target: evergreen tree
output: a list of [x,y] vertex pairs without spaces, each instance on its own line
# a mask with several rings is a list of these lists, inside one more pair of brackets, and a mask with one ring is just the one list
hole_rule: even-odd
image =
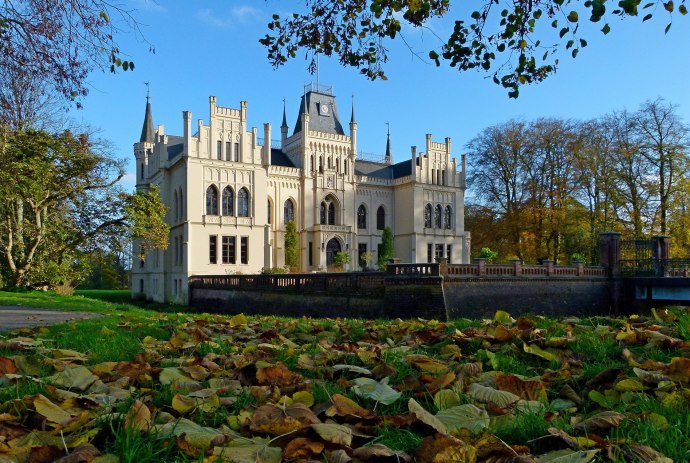
[[378,257],[378,266],[381,270],[385,269],[389,261],[394,255],[394,236],[392,231],[390,227],[385,227],[382,235],[382,239],[379,256]]
[[292,271],[297,271],[299,268],[299,256],[298,235],[294,221],[290,220],[286,225],[285,244],[285,265]]

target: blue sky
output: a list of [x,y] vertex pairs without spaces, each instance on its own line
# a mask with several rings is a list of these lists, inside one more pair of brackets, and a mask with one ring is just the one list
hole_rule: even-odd
[[[390,122],[391,138],[395,162],[408,159],[411,145],[424,146],[426,133],[432,133],[435,140],[452,137],[453,155],[459,157],[468,141],[486,127],[517,117],[554,117],[586,119],[624,108],[635,110],[644,100],[662,97],[678,105],[678,113],[690,123],[690,48],[690,19],[676,15],[670,32],[663,34],[669,16],[658,10],[653,19],[643,24],[639,18],[620,20],[608,17],[612,30],[606,37],[598,31],[604,23],[581,27],[589,44],[574,60],[567,53],[561,56],[558,72],[540,84],[522,87],[519,99],[509,99],[505,91],[480,72],[461,72],[446,66],[437,67],[416,57],[401,41],[389,42],[390,60],[386,67],[387,81],[369,81],[355,70],[339,66],[336,59],[320,59],[320,84],[334,86],[341,118],[349,122],[351,94],[355,96],[359,150],[370,153],[384,153],[386,140],[386,122]],[[135,35],[120,36],[121,49],[136,63],[135,71],[116,74],[94,72],[89,79],[90,91],[82,110],[73,111],[73,118],[101,131],[100,135],[114,143],[113,155],[132,160],[132,145],[140,135],[145,105],[146,81],[150,81],[154,124],[163,124],[167,134],[182,134],[182,111],[191,110],[194,122],[201,117],[208,123],[208,97],[215,94],[219,105],[238,108],[241,100],[247,100],[249,125],[261,129],[264,122],[272,123],[274,138],[279,138],[283,102],[286,98],[288,123],[293,127],[304,85],[317,79],[307,72],[307,63],[301,56],[276,70],[272,68],[258,39],[266,33],[266,25],[274,12],[286,13],[302,6],[303,2],[203,0],[181,1],[130,0],[146,40],[156,49],[150,54],[148,44]],[[470,15],[457,9],[450,12],[448,19],[432,24],[432,31],[402,29],[408,43],[423,57],[440,43],[433,33],[442,37],[450,31],[454,17]],[[123,183],[127,189],[133,186],[130,173]],[[131,161],[127,169],[135,169]]]

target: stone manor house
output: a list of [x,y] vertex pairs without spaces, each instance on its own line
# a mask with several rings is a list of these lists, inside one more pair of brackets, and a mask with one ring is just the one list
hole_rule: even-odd
[[183,136],[168,135],[161,124],[154,130],[150,100],[147,96],[146,112],[140,140],[134,146],[138,190],[158,185],[164,202],[169,208],[166,219],[171,227],[168,250],[142,253],[137,242],[133,245],[132,294],[158,301],[188,301],[188,278],[195,275],[249,274],[285,265],[284,250],[286,223],[293,219],[299,235],[300,267],[301,272],[327,271],[336,252],[350,253],[349,270],[359,270],[363,254],[370,253],[375,267],[383,230],[388,225],[394,233],[395,255],[404,263],[432,262],[438,258],[446,258],[452,263],[470,263],[470,234],[464,230],[465,156],[460,164],[451,155],[451,138],[436,143],[427,133],[423,153],[413,146],[406,161],[393,163],[389,133],[385,155],[377,159],[357,152],[357,125],[353,102],[348,133],[344,129],[332,88],[312,84],[305,87],[293,129],[288,126],[284,108],[279,140],[272,141],[272,126],[265,122],[262,134],[248,125],[247,102],[242,101],[238,109],[218,105],[214,96],[210,96],[210,112],[208,125],[200,118],[193,129],[191,112],[183,111]]

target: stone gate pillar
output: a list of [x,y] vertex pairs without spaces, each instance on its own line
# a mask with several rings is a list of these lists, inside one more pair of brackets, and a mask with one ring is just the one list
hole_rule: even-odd
[[612,277],[620,275],[620,260],[621,256],[620,241],[621,234],[617,232],[606,232],[600,234],[600,265],[605,268],[608,277]]

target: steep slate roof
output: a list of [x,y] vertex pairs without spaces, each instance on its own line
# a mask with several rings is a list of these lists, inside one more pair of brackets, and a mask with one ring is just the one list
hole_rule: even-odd
[[272,165],[288,167],[296,167],[288,157],[281,149],[273,148],[271,150],[271,155],[270,164]]
[[182,153],[184,149],[184,138],[180,136],[168,136],[167,152],[168,156],[168,160],[171,160]]
[[[302,131],[301,120],[301,116],[305,111],[305,97],[310,118],[309,125],[309,129],[315,131],[345,135],[344,131],[339,118],[335,96],[323,93],[313,91],[309,91],[301,99],[300,107],[293,135]],[[320,109],[323,105],[328,106],[328,113],[326,116]]]
[[355,175],[363,175],[385,179],[395,179],[411,175],[411,160],[407,160],[393,165],[362,160],[355,160]]
[[144,121],[140,138],[140,142],[154,142],[155,134],[153,124],[151,106],[150,99],[147,95],[147,101]]

